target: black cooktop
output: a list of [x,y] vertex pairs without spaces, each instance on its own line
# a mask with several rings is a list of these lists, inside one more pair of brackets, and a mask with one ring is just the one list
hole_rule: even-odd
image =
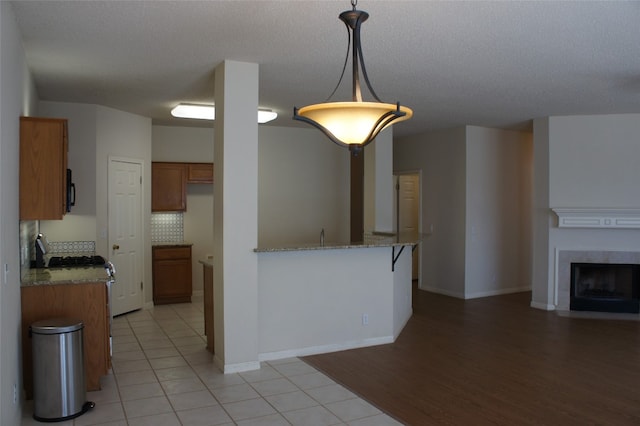
[[98,266],[103,266],[106,260],[101,256],[95,255],[93,256],[54,256],[49,259],[48,267],[75,267]]

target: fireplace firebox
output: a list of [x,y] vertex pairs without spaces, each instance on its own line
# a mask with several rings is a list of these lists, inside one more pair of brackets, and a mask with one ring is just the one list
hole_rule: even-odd
[[640,313],[640,265],[636,264],[583,263],[571,263],[571,278],[570,309],[580,311],[612,312],[627,313]]

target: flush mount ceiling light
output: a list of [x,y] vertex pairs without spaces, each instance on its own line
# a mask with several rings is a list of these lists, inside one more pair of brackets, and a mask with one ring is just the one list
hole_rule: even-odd
[[[349,147],[350,151],[356,155],[384,129],[397,122],[407,120],[412,117],[413,113],[411,109],[405,106],[401,106],[399,102],[395,104],[385,103],[380,100],[370,84],[365,67],[360,41],[360,28],[362,23],[367,20],[369,16],[367,12],[356,10],[357,0],[351,0],[352,10],[341,13],[339,17],[346,25],[349,36],[349,42],[347,54],[341,76],[336,87],[325,103],[314,104],[300,108],[294,107],[293,119],[307,123],[317,128],[338,145]],[[347,66],[349,55],[349,48],[352,53],[352,100],[343,102],[328,102],[341,84]],[[377,102],[367,102],[363,101],[359,76],[359,66],[361,67],[363,78],[370,93]]]
[[[172,109],[171,113],[173,117],[210,120],[215,120],[215,105],[193,104],[180,104]],[[267,109],[259,109],[257,117],[259,124],[264,124],[277,118],[277,113]]]

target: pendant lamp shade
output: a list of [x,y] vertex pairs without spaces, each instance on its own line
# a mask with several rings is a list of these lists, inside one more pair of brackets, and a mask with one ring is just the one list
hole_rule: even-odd
[[318,124],[320,129],[332,140],[337,143],[349,146],[354,145],[365,145],[374,139],[384,129],[393,123],[409,119],[412,115],[412,110],[398,104],[393,104],[374,102],[334,102],[310,105],[297,110],[298,119],[313,125]]

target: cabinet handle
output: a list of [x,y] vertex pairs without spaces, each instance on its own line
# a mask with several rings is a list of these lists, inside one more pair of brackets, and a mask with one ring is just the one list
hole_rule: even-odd
[[113,251],[114,250],[115,252],[115,250],[119,250],[120,249],[119,245],[115,244],[112,246]]

